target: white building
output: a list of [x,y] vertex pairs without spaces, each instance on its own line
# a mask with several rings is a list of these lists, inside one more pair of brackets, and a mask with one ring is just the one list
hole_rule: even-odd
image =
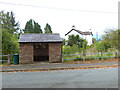
[[73,34],[74,35],[79,35],[81,38],[86,39],[87,43],[88,42],[87,46],[88,44],[90,46],[92,43],[92,36],[93,36],[92,32],[86,31],[87,32],[83,32],[79,30],[77,30],[73,28],[74,29],[70,30],[67,34],[66,32],[65,37],[66,35],[65,39],[68,40],[68,37]]

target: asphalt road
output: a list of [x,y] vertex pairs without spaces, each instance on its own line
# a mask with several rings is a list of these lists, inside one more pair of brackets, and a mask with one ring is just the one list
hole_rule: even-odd
[[99,69],[89,69],[73,70],[55,71],[51,71],[33,72],[26,72],[4,73],[2,75],[2,87],[5,88],[118,88],[118,67],[114,67],[116,68]]

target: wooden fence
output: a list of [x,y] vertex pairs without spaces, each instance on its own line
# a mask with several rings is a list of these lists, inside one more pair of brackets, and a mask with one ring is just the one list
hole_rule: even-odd
[[[114,52],[108,53],[104,53],[100,52],[102,53],[86,53],[76,54],[72,54],[62,55],[65,57],[63,57],[63,61],[66,60],[77,60],[82,59],[84,63],[86,60],[87,59],[101,59],[103,62],[104,58],[116,58],[116,59],[120,58],[120,52]],[[7,57],[7,59],[5,60],[1,59],[3,60],[0,60],[0,62],[5,62],[5,61],[9,63],[7,64],[11,64],[13,60],[13,55],[15,54],[10,54],[6,55],[0,55],[0,57]],[[79,57],[75,58],[73,57],[76,56],[81,56],[81,58],[77,58]],[[99,57],[95,57],[94,55],[99,55]],[[68,58],[69,56],[72,57],[71,56],[74,58]],[[68,59],[64,59],[66,56],[67,58]],[[103,56],[105,55],[109,55],[109,56]],[[108,54],[112,54],[110,55]],[[92,56],[92,57],[91,58],[91,56]]]
[[[8,64],[11,64],[13,60],[13,54],[9,54],[7,55],[0,55],[0,56],[2,60],[0,60],[0,62],[8,62]],[[2,59],[3,57],[7,57],[8,58],[4,60]]]
[[[104,53],[100,52],[102,53],[87,53],[75,54],[71,54],[63,55],[64,57],[63,56],[63,61],[66,60],[77,60],[82,59],[83,61],[84,63],[86,59],[101,59],[103,62],[104,58],[116,58],[118,61],[118,59],[120,56],[120,52],[114,52],[108,53]],[[76,58],[73,56],[81,56],[81,58]],[[99,55],[99,57],[95,57],[94,55]],[[71,57],[72,56],[74,58],[69,58],[69,55]],[[67,59],[64,58],[67,57]],[[107,55],[109,56],[104,56]],[[92,57],[91,58],[91,56],[92,56]]]

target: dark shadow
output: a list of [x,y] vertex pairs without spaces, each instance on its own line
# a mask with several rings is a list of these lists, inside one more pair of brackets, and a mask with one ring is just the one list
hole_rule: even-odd
[[49,62],[49,49],[48,45],[49,47],[48,43],[35,43],[34,46],[34,61],[37,62]]

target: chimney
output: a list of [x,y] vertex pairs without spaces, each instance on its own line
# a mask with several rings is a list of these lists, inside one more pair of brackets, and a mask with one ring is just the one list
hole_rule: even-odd
[[75,29],[75,25],[74,26],[73,24],[72,29]]

